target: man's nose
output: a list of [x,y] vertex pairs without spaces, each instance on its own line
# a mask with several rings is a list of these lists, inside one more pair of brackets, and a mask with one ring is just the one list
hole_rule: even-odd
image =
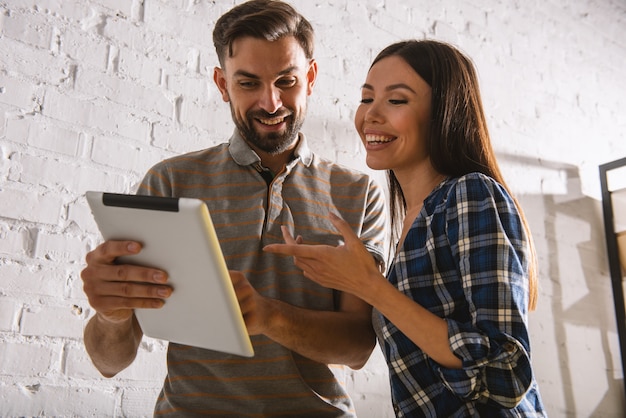
[[268,113],[272,114],[279,110],[282,106],[282,102],[280,96],[280,90],[273,86],[269,86],[262,91],[261,97],[259,101],[259,106]]

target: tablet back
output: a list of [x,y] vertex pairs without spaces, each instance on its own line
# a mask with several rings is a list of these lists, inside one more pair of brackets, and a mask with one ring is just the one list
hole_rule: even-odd
[[96,222],[105,240],[134,240],[142,243],[143,249],[139,254],[120,258],[116,262],[148,266],[168,271],[170,285],[174,290],[162,309],[136,309],[135,313],[145,335],[178,343],[244,356],[253,356],[253,350],[212,222],[206,205],[200,199],[184,198],[172,198],[93,192],[87,192],[86,196]]

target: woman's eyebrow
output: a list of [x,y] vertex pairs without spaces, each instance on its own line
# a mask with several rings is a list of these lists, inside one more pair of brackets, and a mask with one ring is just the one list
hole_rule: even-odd
[[[393,84],[386,87],[385,89],[386,91],[390,91],[399,89],[403,89],[408,90],[413,93],[416,94],[416,93],[411,87],[404,83],[396,83],[398,84]],[[361,88],[363,89],[374,90],[373,86],[369,84],[365,83],[366,84],[363,84]]]
[[404,83],[396,83],[398,84],[393,84],[389,86],[386,87],[385,90],[388,91],[399,89],[403,89],[408,90],[413,93],[416,94],[416,92],[408,85]]

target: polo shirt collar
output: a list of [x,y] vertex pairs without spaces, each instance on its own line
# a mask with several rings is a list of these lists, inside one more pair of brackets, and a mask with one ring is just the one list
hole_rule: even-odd
[[[229,152],[236,163],[243,166],[256,164],[260,162],[260,158],[256,152],[250,148],[250,147],[241,136],[238,130],[235,130],[229,141]],[[294,153],[295,159],[299,159],[305,166],[309,166],[311,163],[313,158],[313,154],[308,145],[305,135],[300,132],[299,135],[299,141]]]

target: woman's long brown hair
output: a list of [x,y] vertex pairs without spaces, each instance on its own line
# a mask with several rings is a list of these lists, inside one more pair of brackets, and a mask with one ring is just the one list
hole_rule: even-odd
[[[450,44],[432,40],[409,40],[392,44],[381,51],[371,65],[388,56],[399,56],[413,68],[417,74],[429,84],[432,90],[431,115],[429,138],[429,151],[432,164],[438,172],[447,176],[457,177],[474,172],[480,172],[492,178],[503,186],[512,197],[520,214],[527,237],[530,252],[529,275],[529,310],[534,310],[537,303],[537,258],[531,232],[522,209],[506,184],[499,168],[491,143],[482,104],[477,75],[471,60]],[[403,219],[406,213],[406,201],[393,171],[389,170],[387,176],[389,185],[392,234],[393,243],[397,240]]]

